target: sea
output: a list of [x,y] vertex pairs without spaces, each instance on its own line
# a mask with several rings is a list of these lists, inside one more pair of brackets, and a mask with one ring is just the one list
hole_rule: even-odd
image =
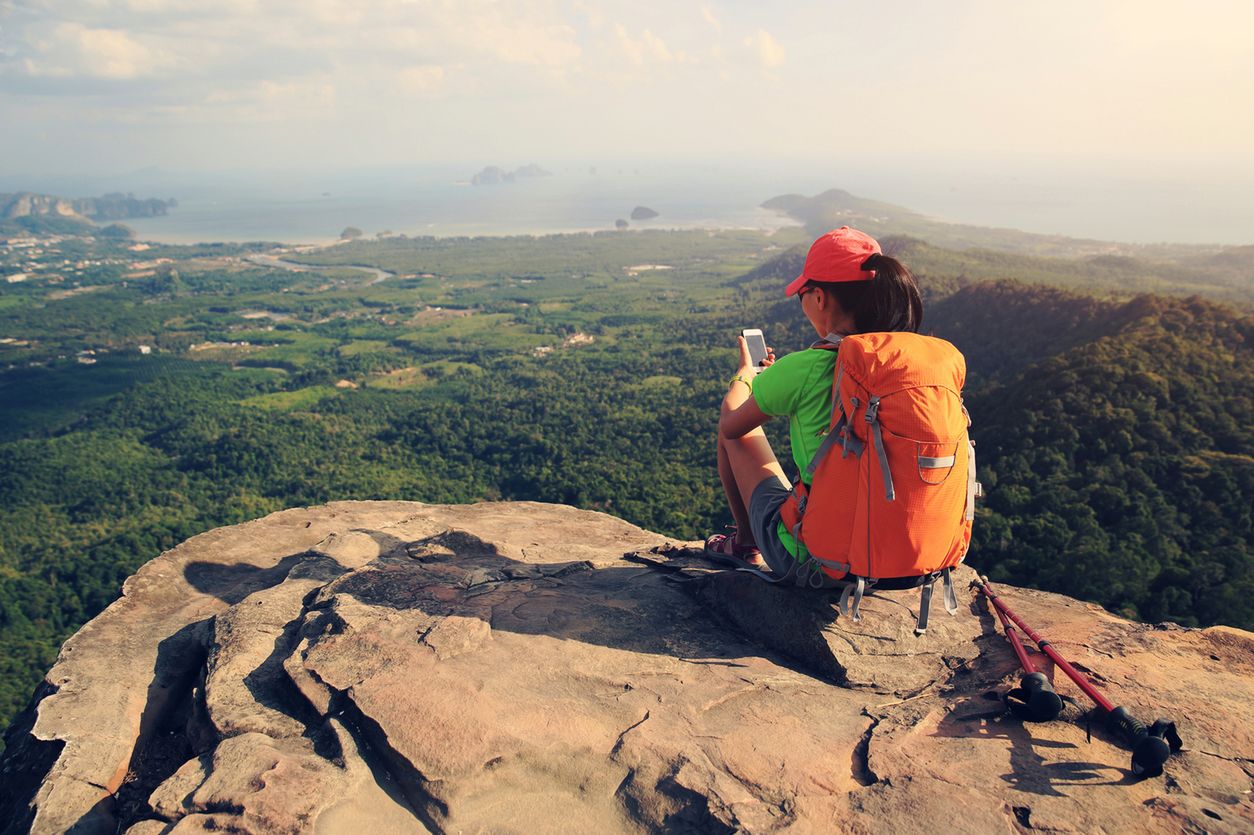
[[[599,162],[559,163],[532,159],[552,174],[498,185],[470,185],[471,178],[481,166],[469,163],[328,170],[266,170],[189,173],[155,168],[105,176],[0,177],[0,191],[30,190],[77,198],[121,190],[141,197],[176,198],[179,205],[166,216],[126,220],[141,239],[163,242],[271,241],[289,244],[330,244],[348,227],[360,228],[367,237],[384,233],[437,236],[535,235],[615,229],[616,220],[627,220],[630,228],[723,228],[774,229],[794,222],[760,206],[768,198],[785,193],[816,194],[832,187],[901,206],[944,220],[1083,238],[1141,243],[1254,244],[1254,172],[1216,166],[1200,170],[1146,166],[1139,170],[1098,161],[1075,163],[1055,160],[917,159],[884,157],[847,162]],[[630,220],[638,205],[659,213],[651,220]]]

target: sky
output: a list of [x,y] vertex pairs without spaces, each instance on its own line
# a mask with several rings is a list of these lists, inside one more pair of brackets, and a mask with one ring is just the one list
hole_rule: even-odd
[[1206,164],[1254,168],[1254,2],[1107,0],[1015,2],[984,0],[842,2],[838,0],[664,2],[599,0],[0,0],[0,174],[88,171],[123,172],[151,167],[185,170],[412,164],[470,161],[501,164],[606,159],[849,161],[956,156],[1033,161],[1083,158],[1145,168]]

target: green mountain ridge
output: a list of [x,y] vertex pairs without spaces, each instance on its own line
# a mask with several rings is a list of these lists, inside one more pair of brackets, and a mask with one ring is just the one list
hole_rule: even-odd
[[923,239],[935,246],[950,249],[978,248],[1017,254],[1076,258],[1105,255],[1130,255],[1148,259],[1186,262],[1218,258],[1217,265],[1232,260],[1249,267],[1249,246],[1233,247],[1165,243],[1143,244],[1076,238],[1062,235],[1034,233],[1011,228],[991,227],[960,223],[934,218],[904,207],[856,196],[842,189],[831,189],[811,197],[797,194],[780,195],[763,202],[762,207],[782,212],[803,223],[812,236],[843,225],[853,225],[876,236],[908,236]]
[[[901,259],[925,283],[923,289],[933,296],[944,295],[961,286],[977,282],[1010,279],[1083,292],[1126,298],[1136,294],[1153,293],[1177,296],[1203,295],[1215,299],[1246,305],[1254,304],[1254,247],[1237,247],[1180,263],[1126,255],[1095,255],[1080,257],[1030,255],[982,248],[946,249],[909,236],[889,235],[880,238],[885,253]],[[790,280],[802,272],[807,246],[800,245],[737,279],[737,286],[757,285],[765,280]]]
[[[1254,366],[1250,352],[1254,326],[1248,318],[1203,301],[1142,297],[1107,310],[1090,322],[1092,338],[1077,338],[1073,330],[1052,357],[1032,363],[1004,383],[978,388],[970,399],[988,492],[973,548],[973,562],[994,578],[1096,600],[1127,617],[1192,625],[1226,622],[1248,628],[1254,624],[1254,584],[1250,548],[1254,535],[1250,498],[1254,493]],[[1000,329],[1002,340],[1022,340],[1024,332],[1010,321]],[[971,344],[956,334],[957,345]]]

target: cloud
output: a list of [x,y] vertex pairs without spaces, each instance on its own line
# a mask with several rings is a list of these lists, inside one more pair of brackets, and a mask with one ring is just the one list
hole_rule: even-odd
[[615,32],[619,46],[630,62],[638,66],[648,63],[672,63],[678,58],[669,48],[665,42],[648,29],[644,30],[639,37],[632,36],[623,24],[615,24]]
[[31,76],[70,77],[78,76],[118,80],[136,79],[151,75],[173,64],[172,56],[163,50],[145,45],[122,29],[90,28],[78,23],[59,23],[46,33],[33,39],[33,50],[20,62],[26,74]]
[[430,96],[449,86],[448,68],[457,67],[458,93],[468,95],[487,90],[524,96],[560,86],[584,59],[577,16],[555,0],[518,0],[507,5],[487,0],[239,0],[43,0],[18,5],[10,15],[0,1],[5,26],[0,36],[0,94],[62,97],[91,96],[95,105],[118,108],[213,105],[236,92],[242,100],[255,96],[258,79],[311,85],[329,73],[357,107],[385,107],[380,90]]
[[757,29],[752,35],[744,39],[744,44],[754,51],[761,66],[767,69],[774,69],[783,65],[786,60],[786,54],[784,49],[770,33],[763,29]]
[[[1254,6],[1229,0],[1196,0],[1194,13],[1182,20],[1168,0],[1106,6],[1073,0],[1050,4],[990,4],[985,0],[920,5],[904,17],[890,4],[848,4],[832,32],[814,25],[830,16],[830,4],[809,0],[771,8],[724,0],[698,0],[690,5],[594,0],[0,0],[0,153],[14,169],[36,165],[55,170],[59,161],[40,133],[63,134],[67,158],[162,155],[207,165],[236,155],[288,161],[300,153],[315,159],[360,143],[367,124],[374,150],[404,160],[413,154],[412,135],[422,132],[425,153],[459,159],[527,144],[541,155],[637,148],[639,124],[666,125],[658,153],[703,153],[714,144],[728,153],[779,153],[779,127],[834,82],[856,81],[868,114],[900,114],[929,126],[929,148],[1090,149],[1119,153],[1130,147],[1186,153],[1254,148],[1254,110],[1233,106],[1254,92],[1254,53],[1247,46]],[[820,112],[795,151],[848,141],[846,124]],[[884,48],[898,57],[884,63]]]

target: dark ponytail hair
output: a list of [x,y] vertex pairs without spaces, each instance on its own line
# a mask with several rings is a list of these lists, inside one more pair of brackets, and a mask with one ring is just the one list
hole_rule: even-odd
[[917,332],[922,324],[923,312],[922,300],[915,280],[909,269],[894,257],[874,253],[861,264],[862,271],[876,271],[872,280],[831,283],[812,283],[836,299],[842,309],[851,315],[858,333],[898,331]]

